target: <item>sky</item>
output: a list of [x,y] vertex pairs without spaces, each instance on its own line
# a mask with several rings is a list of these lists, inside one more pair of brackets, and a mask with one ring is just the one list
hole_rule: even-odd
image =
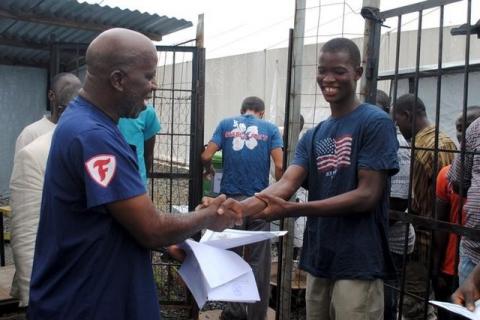
[[[78,0],[85,2],[135,10],[188,20],[193,23],[193,27],[165,36],[159,44],[172,45],[184,42],[195,38],[198,15],[204,13],[204,35],[207,59],[284,47],[288,46],[288,29],[293,28],[295,11],[295,0],[154,0]],[[305,43],[323,42],[335,36],[342,36],[354,38],[363,36],[364,21],[359,13],[362,6],[363,0],[306,0]],[[466,0],[447,5],[445,10],[444,25],[450,25],[466,23]],[[429,28],[438,26],[439,16],[439,9],[425,11],[423,15],[424,27]],[[380,11],[418,2],[413,0],[380,0]],[[404,16],[402,30],[417,29],[418,14]],[[480,18],[480,1],[472,1],[472,24]],[[395,18],[385,21],[390,28],[383,28],[383,32],[395,32],[397,23]]]

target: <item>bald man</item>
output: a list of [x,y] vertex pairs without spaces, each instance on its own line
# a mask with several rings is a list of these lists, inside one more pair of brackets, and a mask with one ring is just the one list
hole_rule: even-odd
[[52,83],[52,88],[48,94],[52,113],[49,121],[53,121],[51,130],[32,141],[24,140],[34,137],[33,133],[38,134],[39,130],[27,131],[31,133],[23,136],[22,142],[27,142],[15,155],[10,184],[10,203],[12,210],[12,217],[10,222],[11,236],[11,246],[15,264],[15,274],[12,282],[11,295],[19,300],[19,306],[24,307],[28,306],[29,291],[35,243],[40,211],[45,170],[53,131],[60,116],[70,101],[77,96],[81,86],[80,80],[74,75],[70,73],[60,73],[55,76]]
[[40,136],[45,134],[54,129],[57,122],[66,105],[69,103],[72,98],[76,96],[81,85],[80,79],[71,73],[58,73],[52,80],[47,94],[51,113],[49,116],[45,116],[41,119],[25,127],[17,138],[15,146],[15,154],[17,154],[21,149]]
[[155,47],[149,39],[134,31],[123,29],[110,29],[93,40],[86,52],[87,73],[84,85],[79,95],[69,106],[60,119],[53,137],[46,172],[41,213],[34,258],[28,315],[29,319],[129,319],[160,319],[159,307],[150,259],[150,249],[178,243],[204,228],[220,231],[241,221],[241,215],[229,209],[216,213],[220,204],[229,205],[224,196],[217,197],[212,206],[180,217],[156,211],[146,192],[138,171],[138,166],[134,152],[122,137],[117,125],[119,117],[135,117],[145,108],[144,102],[156,87],[155,78],[157,59]]

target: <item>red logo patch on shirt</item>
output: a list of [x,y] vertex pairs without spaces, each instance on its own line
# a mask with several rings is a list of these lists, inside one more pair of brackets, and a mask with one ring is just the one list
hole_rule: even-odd
[[106,154],[102,154],[93,157],[86,161],[85,164],[86,169],[91,178],[97,183],[103,187],[107,187],[111,181],[114,175],[116,168],[116,160],[115,156]]

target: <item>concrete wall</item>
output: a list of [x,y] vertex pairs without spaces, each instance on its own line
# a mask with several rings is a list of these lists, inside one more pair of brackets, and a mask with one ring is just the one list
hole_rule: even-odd
[[[266,118],[281,126],[284,122],[284,112],[286,93],[287,71],[287,48],[281,48],[207,60],[206,65],[205,120],[205,129],[204,142],[208,142],[216,126],[221,119],[239,114],[241,102],[247,96],[255,95],[261,97],[266,103]],[[323,99],[315,80],[320,44],[305,45],[303,64],[295,68],[302,68],[302,89],[301,94],[302,113],[305,119],[305,128],[309,128],[330,115],[329,105]],[[463,98],[463,74],[443,76],[441,103],[441,129],[455,139],[454,121],[461,110]],[[465,59],[465,36],[450,36],[450,28],[445,28],[443,38],[443,66],[463,64]],[[436,67],[438,56],[438,28],[422,30],[421,62],[422,69]],[[401,42],[399,68],[402,72],[413,71],[415,67],[417,31],[408,31],[401,34]],[[386,33],[382,36],[379,63],[379,74],[393,73],[395,63],[396,41],[397,33]],[[436,94],[436,78],[421,79],[419,94],[426,104],[429,118],[433,122],[435,118]],[[480,84],[480,73],[472,73],[470,77],[469,104],[480,104],[480,91],[475,89]],[[161,87],[166,89],[171,88],[171,65],[159,67],[157,77]],[[191,62],[182,64],[177,64],[175,68],[175,79],[191,79]],[[470,61],[480,63],[480,41],[472,35]],[[399,84],[398,95],[408,93],[408,80],[401,80]],[[188,156],[187,149],[174,155],[178,161],[186,163]],[[378,83],[378,88],[390,92],[391,81],[383,81]],[[176,83],[175,88],[191,89],[191,83]],[[353,39],[360,49],[363,45],[363,38]],[[168,117],[168,114],[159,114],[160,119]],[[161,154],[155,156],[162,158]]]
[[283,116],[285,101],[285,90],[287,74],[287,49],[270,50],[222,58],[207,60],[206,67],[205,137],[205,143],[210,138],[218,122],[223,118],[240,114],[241,101],[248,96],[259,96],[266,102],[266,117],[269,118],[271,114],[270,110],[271,104],[276,112],[275,122],[279,124],[283,123]]
[[[283,125],[287,71],[287,48],[278,49],[207,60],[206,69],[205,143],[209,140],[217,124],[222,118],[238,114],[241,102],[245,96],[256,95],[264,99],[266,106],[266,118],[270,119],[271,114],[270,106],[274,106],[275,116],[271,119],[278,125]],[[318,52],[322,45],[312,45],[304,46],[304,58],[303,65],[298,67],[303,69],[302,92],[302,113],[305,118],[307,128],[326,118],[330,113],[328,105],[322,98],[315,80]],[[463,76],[459,75],[444,76],[442,88],[441,117],[442,129],[453,135],[454,131],[453,120],[460,110],[462,100]],[[465,36],[450,36],[450,28],[445,28],[443,38],[443,65],[463,64],[465,58]],[[438,28],[422,30],[421,65],[425,67],[436,66],[438,57]],[[415,64],[417,31],[410,31],[401,34],[400,70],[414,70]],[[396,42],[397,33],[387,33],[382,36],[379,73],[387,73],[394,70]],[[420,96],[426,102],[430,120],[434,121],[436,79],[425,79],[420,82]],[[479,90],[472,90],[478,86],[480,80],[478,74],[470,76],[470,87],[469,104],[480,104]],[[471,41],[470,61],[480,62],[480,41],[473,35]],[[389,90],[390,82],[379,83],[379,88]],[[353,39],[361,49],[363,45],[363,39]],[[398,92],[399,94],[407,92],[408,86]]]
[[23,67],[0,65],[0,123],[1,127],[0,142],[0,198],[4,198],[8,196],[8,188],[11,171],[13,164],[13,158],[15,142],[18,135],[25,126],[41,118],[46,113],[47,98],[46,94],[47,86],[47,71],[42,69]]

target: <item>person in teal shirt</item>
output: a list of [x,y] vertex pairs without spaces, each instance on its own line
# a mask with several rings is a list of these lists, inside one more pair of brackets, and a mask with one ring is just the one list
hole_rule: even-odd
[[147,186],[147,170],[150,171],[153,160],[153,154],[155,143],[156,134],[160,131],[161,126],[156,114],[155,109],[151,106],[147,106],[146,109],[141,112],[137,118],[119,118],[118,127],[128,144],[134,146],[136,149],[137,158],[140,175],[145,186]]

